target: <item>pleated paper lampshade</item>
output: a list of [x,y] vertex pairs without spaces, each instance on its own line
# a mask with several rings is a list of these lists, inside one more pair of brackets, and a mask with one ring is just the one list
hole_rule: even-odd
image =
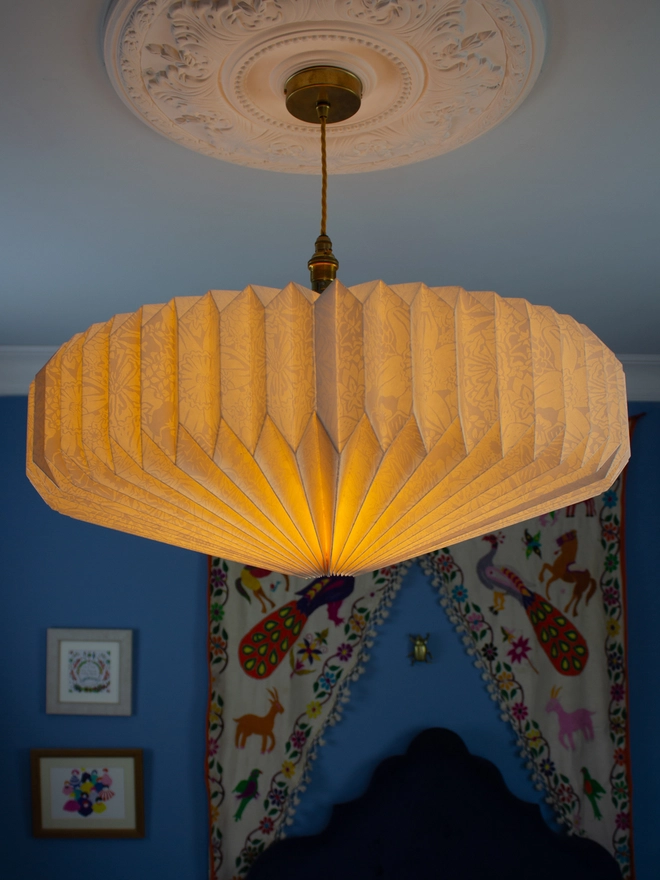
[[32,482],[52,508],[76,518],[202,552],[296,575],[353,574],[382,567],[593,496],[611,485],[629,457],[624,375],[617,359],[587,328],[547,308],[485,292],[374,282],[347,289],[337,281],[321,295],[293,283],[282,290],[256,287],[176,299],[96,324],[63,346],[37,376],[30,391],[27,471]]

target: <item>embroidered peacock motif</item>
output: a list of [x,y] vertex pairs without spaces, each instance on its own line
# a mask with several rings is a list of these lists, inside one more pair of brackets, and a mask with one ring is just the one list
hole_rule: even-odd
[[562,675],[574,676],[582,673],[588,660],[588,648],[584,638],[567,617],[541,596],[529,589],[518,574],[510,568],[504,566],[499,568],[494,565],[494,558],[503,536],[489,534],[482,538],[491,544],[491,549],[477,562],[477,574],[481,583],[490,590],[509,595],[522,605],[531,623],[540,644],[555,669]]
[[337,615],[343,600],[353,592],[355,581],[354,577],[326,576],[315,580],[295,594],[300,597],[273,611],[266,617],[257,623],[242,639],[239,646],[239,658],[242,669],[251,677],[261,680],[269,677],[280,664],[300,634],[305,623],[312,613],[322,606],[327,606],[328,618],[337,626],[344,621]]

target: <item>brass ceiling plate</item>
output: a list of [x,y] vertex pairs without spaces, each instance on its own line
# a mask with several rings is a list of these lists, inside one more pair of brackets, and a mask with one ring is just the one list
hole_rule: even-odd
[[320,66],[304,69],[292,75],[285,84],[286,105],[289,112],[298,119],[305,122],[318,124],[320,122],[317,110],[318,103],[326,103],[330,106],[327,119],[328,124],[338,123],[350,118],[356,114],[361,105],[362,85],[358,77],[346,70],[338,67]]

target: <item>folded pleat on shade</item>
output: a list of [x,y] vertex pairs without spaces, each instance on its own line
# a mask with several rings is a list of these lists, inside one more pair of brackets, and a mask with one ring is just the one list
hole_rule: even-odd
[[594,496],[610,486],[630,458],[624,375],[618,359],[584,326],[553,310],[491,293],[374,282],[347,289],[336,282],[321,295],[293,283],[282,290],[253,286],[241,291],[211,291],[202,297],[184,297],[96,324],[63,346],[33,380],[29,398],[27,474],[49,506],[72,517],[209,554],[304,577],[371,571]]

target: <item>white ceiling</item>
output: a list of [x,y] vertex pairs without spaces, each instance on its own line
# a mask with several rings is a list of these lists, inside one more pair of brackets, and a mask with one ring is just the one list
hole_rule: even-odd
[[[431,285],[458,284],[468,289],[487,289],[549,305],[586,323],[617,353],[660,354],[660,224],[659,220],[660,132],[658,53],[660,2],[652,0],[544,0],[550,34],[545,64],[534,90],[519,110],[493,131],[457,151],[405,168],[330,179],[329,228],[345,285],[381,277],[387,282],[423,281]],[[57,345],[96,321],[177,295],[200,295],[209,288],[240,288],[249,283],[280,286],[291,280],[307,283],[306,263],[317,235],[319,183],[314,177],[251,170],[201,156],[164,139],[135,118],[115,94],[104,71],[100,46],[106,0],[0,0],[3,22],[0,233],[0,295],[2,302],[0,345]]]

